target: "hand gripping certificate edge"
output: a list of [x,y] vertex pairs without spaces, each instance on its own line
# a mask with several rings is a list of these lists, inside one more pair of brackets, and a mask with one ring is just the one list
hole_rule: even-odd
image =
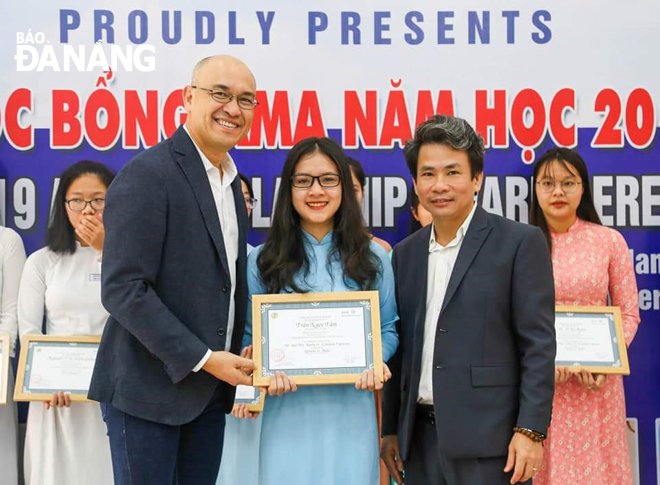
[[[35,393],[23,391],[27,375],[26,368],[28,364],[28,356],[31,342],[53,342],[70,343],[99,344],[102,336],[86,336],[66,335],[62,336],[27,334],[21,338],[21,348],[15,385],[14,396],[14,401],[50,401],[53,393]],[[90,403],[94,402],[87,399],[87,394],[71,393],[70,398],[72,402],[86,402]],[[66,392],[68,389],[60,389]]]
[[[348,292],[329,292],[321,293],[253,295],[252,300],[253,354],[256,367],[253,378],[254,386],[268,386],[270,381],[270,375],[263,375],[265,370],[262,337],[264,333],[262,326],[262,306],[281,303],[301,303],[332,302],[337,303],[366,301],[370,309],[371,323],[370,327],[371,335],[369,339],[366,335],[364,340],[370,344],[372,348],[373,362],[367,362],[367,369],[373,364],[373,368],[379,378],[383,381],[383,364],[380,325],[379,296],[377,291],[352,291]],[[363,372],[323,374],[316,369],[306,369],[306,375],[288,375],[296,384],[301,385],[354,384],[361,376]]]

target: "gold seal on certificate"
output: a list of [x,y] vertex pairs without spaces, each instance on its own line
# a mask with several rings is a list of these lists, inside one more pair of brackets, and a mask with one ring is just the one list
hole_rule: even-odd
[[253,324],[254,360],[257,366],[254,376],[254,385],[268,385],[271,376],[278,371],[284,372],[298,384],[343,384],[356,382],[364,370],[373,369],[379,377],[383,379],[383,371],[378,293],[374,290],[349,292],[261,295],[253,295]]
[[556,306],[555,325],[557,344],[556,366],[560,367],[564,366],[583,369],[596,373],[623,374],[628,375],[630,371],[620,310],[618,307],[596,306]]
[[54,392],[63,391],[69,393],[72,401],[87,401],[87,394],[101,336],[68,336],[24,335],[21,341],[21,349],[14,395],[14,401],[49,401]]
[[0,335],[0,405],[7,404],[8,398],[8,388],[10,359],[10,334],[2,332]]

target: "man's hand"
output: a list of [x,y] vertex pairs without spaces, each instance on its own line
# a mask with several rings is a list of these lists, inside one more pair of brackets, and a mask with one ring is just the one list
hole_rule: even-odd
[[383,437],[382,442],[380,455],[386,466],[391,476],[397,484],[402,485],[403,481],[402,473],[404,469],[404,464],[399,454],[397,435],[388,435]]
[[251,386],[253,383],[251,373],[256,367],[253,361],[236,355],[226,351],[214,351],[211,355],[202,369],[211,374],[217,378],[234,386],[241,384]]
[[533,441],[532,439],[520,433],[514,433],[508,448],[508,456],[504,472],[507,473],[513,470],[514,472],[510,482],[512,484],[519,482],[524,482],[534,477],[540,468],[542,462],[543,452],[542,443]]

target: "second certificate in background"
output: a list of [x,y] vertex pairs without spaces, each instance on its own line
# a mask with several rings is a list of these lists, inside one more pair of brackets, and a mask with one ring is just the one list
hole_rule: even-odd
[[365,370],[372,369],[382,380],[383,372],[378,291],[357,291],[353,292],[262,295],[253,295],[253,323],[254,357],[257,368],[254,377],[254,385],[267,385],[272,375],[279,371],[284,372],[298,384],[331,384],[354,383]]

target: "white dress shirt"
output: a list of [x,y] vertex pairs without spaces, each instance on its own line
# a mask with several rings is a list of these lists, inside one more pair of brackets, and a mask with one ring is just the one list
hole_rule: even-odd
[[470,213],[458,230],[454,239],[444,247],[436,241],[434,224],[432,225],[429,246],[426,309],[424,327],[424,336],[421,366],[421,374],[417,401],[421,404],[433,405],[433,385],[432,381],[434,352],[437,324],[451,275],[464,238],[476,209],[476,202]]
[[[222,179],[219,169],[212,164],[208,158],[200,149],[191,136],[192,141],[198,151],[208,177],[221,227],[227,260],[230,274],[231,288],[226,337],[225,350],[230,350],[234,325],[235,313],[235,304],[234,300],[236,283],[236,267],[238,255],[238,247],[239,233],[236,209],[231,183],[239,173],[231,156],[227,153],[226,158],[222,163]],[[211,355],[210,348],[202,359],[192,371],[197,372],[205,365]],[[186,133],[190,134],[186,126],[184,125]]]

